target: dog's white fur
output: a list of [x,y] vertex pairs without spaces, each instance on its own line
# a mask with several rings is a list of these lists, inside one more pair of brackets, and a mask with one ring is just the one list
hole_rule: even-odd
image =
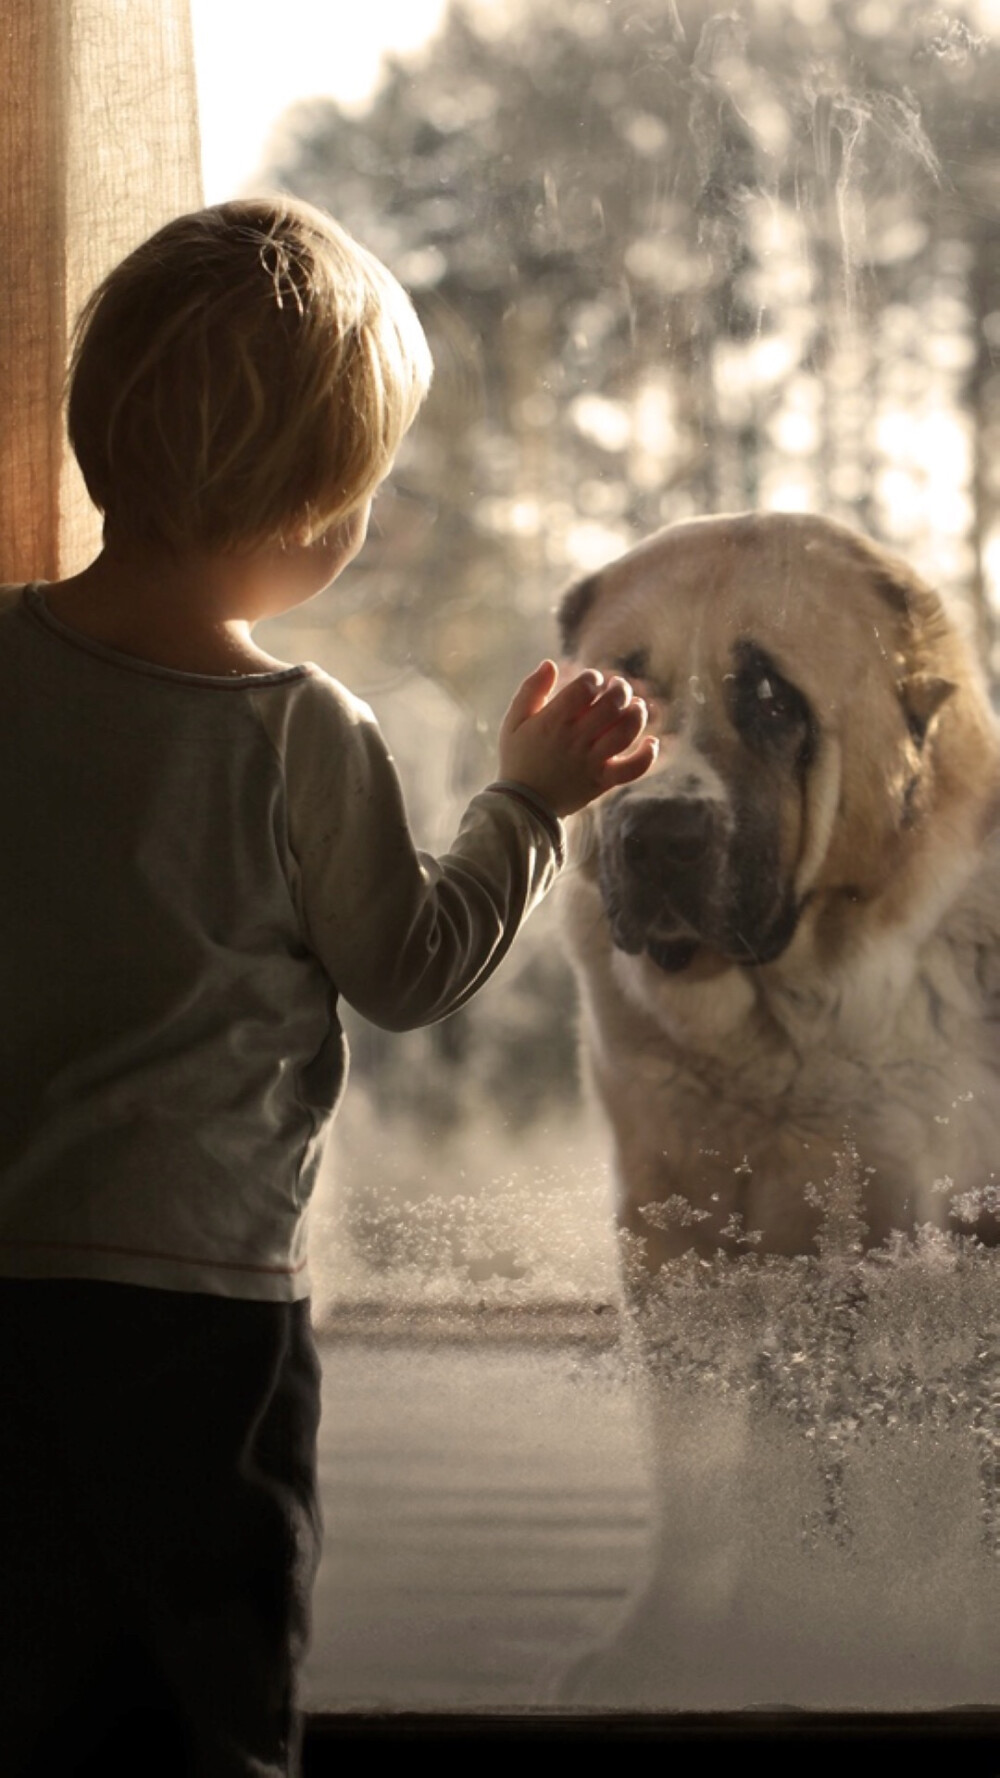
[[[809,1252],[819,1222],[815,1196],[849,1138],[867,1174],[865,1209],[871,1243],[926,1221],[996,1237],[990,1215],[948,1221],[967,1193],[989,1193],[1000,1173],[1000,738],[977,667],[935,595],[904,564],[842,527],[811,516],[774,514],[698,520],[666,529],[569,593],[561,611],[569,667],[629,670],[664,738],[654,772],[579,817],[564,895],[570,950],[581,987],[586,1064],[614,1134],[622,1222],[646,1243],[650,1266],[690,1248]],[[763,943],[761,961],[730,955],[689,909],[652,915],[654,942],[690,944],[690,960],[662,968],[625,923],[630,949],[611,931],[607,885],[629,899],[622,824],[659,801],[674,809],[687,798],[699,803],[722,869],[753,899],[747,864],[759,804],[774,891],[798,911],[792,934]],[[803,700],[777,709],[792,739],[764,737],[759,755],[733,724],[733,689],[740,660],[773,662]],[[757,668],[759,696],[772,698],[771,666]]]

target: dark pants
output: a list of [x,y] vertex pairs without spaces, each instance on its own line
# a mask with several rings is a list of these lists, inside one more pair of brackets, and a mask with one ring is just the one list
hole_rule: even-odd
[[310,1598],[322,1534],[315,1480],[320,1372],[305,1304],[259,1303],[93,1282],[1,1280],[0,1285],[0,1763],[6,1778],[109,1772],[120,1755],[123,1771],[153,1773],[159,1756],[172,1778],[283,1778],[298,1771],[297,1674],[308,1638]]

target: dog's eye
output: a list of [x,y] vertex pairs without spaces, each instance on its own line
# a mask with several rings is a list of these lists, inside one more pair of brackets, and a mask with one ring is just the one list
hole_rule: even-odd
[[620,656],[613,661],[614,670],[629,679],[640,679],[644,677],[648,669],[649,661],[648,651],[643,648],[637,648]]
[[773,721],[795,719],[797,715],[796,700],[801,701],[794,689],[781,680],[771,677],[763,677],[757,682],[756,696],[763,706],[766,718]]
[[812,747],[814,724],[809,704],[801,692],[778,672],[763,651],[750,644],[743,644],[739,651],[737,672],[724,676],[734,724],[750,744],[794,749],[797,757],[804,763]]
[[804,698],[792,685],[773,672],[759,677],[753,676],[752,684],[745,682],[741,688],[737,680],[737,706],[746,721],[758,728],[762,727],[775,730],[786,727],[801,727],[809,722],[809,710]]

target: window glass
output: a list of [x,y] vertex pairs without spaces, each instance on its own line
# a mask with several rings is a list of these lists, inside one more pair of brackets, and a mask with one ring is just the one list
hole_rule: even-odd
[[[909,0],[751,0],[724,12],[706,0],[498,0],[384,10],[385,62],[345,71],[323,6],[282,34],[248,9],[232,54],[262,70],[257,134],[229,161],[212,143],[241,139],[224,101],[239,69],[221,75],[211,0],[195,0],[209,198],[276,183],[326,207],[385,259],[413,293],[435,351],[436,385],[376,507],[369,544],[341,583],[269,630],[274,653],[315,660],[373,703],[397,759],[419,843],[444,850],[467,798],[492,776],[494,731],[517,679],[557,645],[554,608],[563,589],[674,520],[742,510],[825,514],[895,550],[936,587],[989,673],[996,669],[1000,566],[1000,271],[996,235],[1000,15],[988,0],[935,10]],[[942,1175],[940,1226],[862,1253],[856,1219],[869,1159],[846,1128],[834,1163],[812,1185],[822,1237],[808,1255],[761,1259],[750,1230],[729,1227],[725,1257],[669,1265],[654,1286],[635,1289],[633,1236],[617,1234],[604,1121],[579,1081],[577,999],[563,949],[564,901],[557,890],[475,1003],[440,1026],[400,1038],[349,1020],[353,1072],[315,1222],[316,1315],[324,1333],[327,1542],[309,1683],[312,1707],[732,1709],[757,1704],[890,1710],[1000,1703],[998,1402],[994,1253],[969,1235],[996,1238],[1000,1199],[988,1174],[975,1201]],[[928,1117],[975,1118],[979,1075]],[[996,997],[997,962],[984,951],[977,991]]]

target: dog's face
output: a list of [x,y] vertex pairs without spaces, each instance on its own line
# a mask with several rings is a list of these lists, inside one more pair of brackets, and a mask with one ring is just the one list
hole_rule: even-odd
[[[592,813],[588,870],[595,872],[614,945],[676,975],[701,960],[759,966],[783,955],[807,909],[877,902],[894,883],[902,889],[942,792],[961,801],[961,757],[980,758],[985,708],[954,696],[970,676],[964,650],[934,595],[907,568],[844,528],[810,516],[774,514],[702,519],[670,527],[568,592],[560,612],[564,651],[570,664],[618,671],[649,701],[651,728],[662,738],[658,763],[647,777],[604,798]],[[938,733],[950,723],[952,746],[943,756]]]

